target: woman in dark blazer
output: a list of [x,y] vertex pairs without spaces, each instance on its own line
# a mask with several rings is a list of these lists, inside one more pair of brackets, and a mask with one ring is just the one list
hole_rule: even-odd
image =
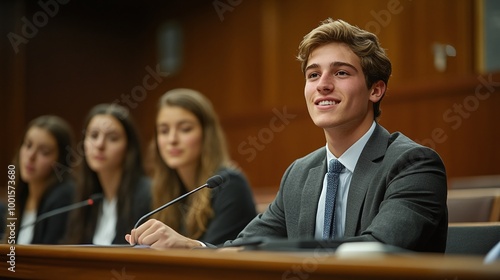
[[72,244],[88,244],[105,245],[126,243],[123,237],[125,233],[131,230],[138,219],[150,211],[150,180],[145,174],[142,163],[141,148],[136,128],[127,109],[116,104],[100,104],[91,109],[84,123],[83,148],[84,152],[77,191],[77,201],[85,200],[94,194],[102,194],[104,198],[90,207],[81,208],[73,213],[70,220],[66,242]]
[[174,89],[164,94],[160,99],[156,121],[155,156],[153,187],[153,208],[156,208],[205,183],[207,179],[217,174],[225,178],[225,183],[214,189],[205,188],[166,209],[155,214],[154,218],[171,226],[187,236],[217,245],[228,239],[235,238],[248,222],[256,216],[256,211],[250,186],[242,172],[235,168],[230,160],[224,135],[216,114],[209,100],[199,92],[189,89]]
[[[15,175],[16,206],[14,211],[17,218],[16,236],[15,244],[56,244],[60,242],[65,232],[68,214],[62,213],[35,223],[38,217],[48,212],[68,205],[72,203],[75,187],[71,175],[72,166],[69,154],[71,152],[73,139],[71,127],[60,117],[49,115],[43,115],[30,122],[24,135],[22,143],[12,165],[18,171]],[[13,238],[6,238],[6,243],[14,242]]]

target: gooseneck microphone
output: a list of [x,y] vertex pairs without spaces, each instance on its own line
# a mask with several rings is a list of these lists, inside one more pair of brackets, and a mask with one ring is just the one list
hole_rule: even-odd
[[167,203],[148,213],[143,216],[138,220],[133,229],[136,229],[141,222],[152,215],[166,208],[182,199],[183,199],[192,194],[206,187],[210,188],[211,189],[215,188],[223,184],[224,183],[224,179],[222,176],[218,175],[213,175],[215,176],[210,177],[204,185],[200,186],[193,190],[186,193]]
[[72,204],[52,210],[45,213],[37,217],[35,221],[31,223],[26,225],[22,225],[20,228],[31,226],[33,226],[42,221],[48,218],[76,209],[83,207],[92,205],[96,202],[102,199],[103,199],[103,194],[99,193],[100,194],[94,194],[92,195],[86,200]]

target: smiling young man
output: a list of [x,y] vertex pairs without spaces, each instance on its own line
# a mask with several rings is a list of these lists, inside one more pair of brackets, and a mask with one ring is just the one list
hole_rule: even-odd
[[[298,58],[305,76],[305,99],[310,116],[314,123],[324,130],[327,145],[290,164],[283,176],[278,194],[267,210],[253,219],[234,241],[227,241],[226,245],[233,245],[247,238],[258,237],[301,239],[340,239],[350,241],[375,241],[415,251],[434,252],[444,252],[448,227],[446,202],[447,196],[446,174],[443,163],[438,154],[426,147],[419,145],[400,133],[391,134],[377,123],[380,103],[386,91],[391,71],[391,64],[375,35],[342,21],[328,19],[305,36],[299,47]],[[132,233],[127,240],[159,247],[184,247],[189,248],[200,246],[199,242],[179,235],[167,226],[152,220]],[[330,168],[339,170],[327,172]]]

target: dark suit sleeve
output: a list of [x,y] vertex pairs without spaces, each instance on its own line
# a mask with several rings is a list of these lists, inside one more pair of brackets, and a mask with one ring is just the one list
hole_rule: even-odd
[[222,244],[225,240],[234,239],[238,234],[256,215],[255,205],[250,187],[243,175],[236,171],[225,172],[228,175],[225,183],[217,188],[212,190],[212,204],[214,215],[200,241],[215,244]]
[[387,159],[394,158],[392,164],[384,164],[390,168],[381,170],[380,176],[375,176],[375,185],[385,187],[372,188],[368,190],[367,197],[359,227],[362,231],[356,234],[360,236],[347,238],[351,241],[378,241],[404,248],[419,251],[432,251],[443,252],[445,248],[447,228],[447,209],[446,205],[447,193],[447,187],[445,169],[440,157],[432,150],[418,145],[403,152],[399,150],[397,155],[390,151],[386,155]]
[[[38,223],[35,227],[34,235],[32,240],[32,244],[58,244],[64,236],[69,212],[65,212],[54,216]],[[37,217],[45,213],[68,205],[74,203],[75,184],[71,181],[68,181],[61,183],[51,189],[44,197],[38,210]]]
[[244,229],[237,237],[237,239],[225,242],[224,246],[235,246],[241,242],[245,242],[250,238],[286,238],[287,234],[284,205],[283,196],[283,187],[289,178],[290,173],[294,166],[295,161],[286,171],[282,179],[279,190],[277,195],[266,211],[263,213],[257,215]]

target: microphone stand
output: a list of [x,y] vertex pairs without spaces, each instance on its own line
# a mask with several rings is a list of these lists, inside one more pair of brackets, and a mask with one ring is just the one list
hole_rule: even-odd
[[205,185],[200,186],[193,190],[178,197],[171,201],[152,211],[146,214],[139,219],[134,226],[133,229],[136,229],[141,222],[145,219],[156,213],[181,200],[195,192],[196,192],[208,186],[208,184],[203,184]]

